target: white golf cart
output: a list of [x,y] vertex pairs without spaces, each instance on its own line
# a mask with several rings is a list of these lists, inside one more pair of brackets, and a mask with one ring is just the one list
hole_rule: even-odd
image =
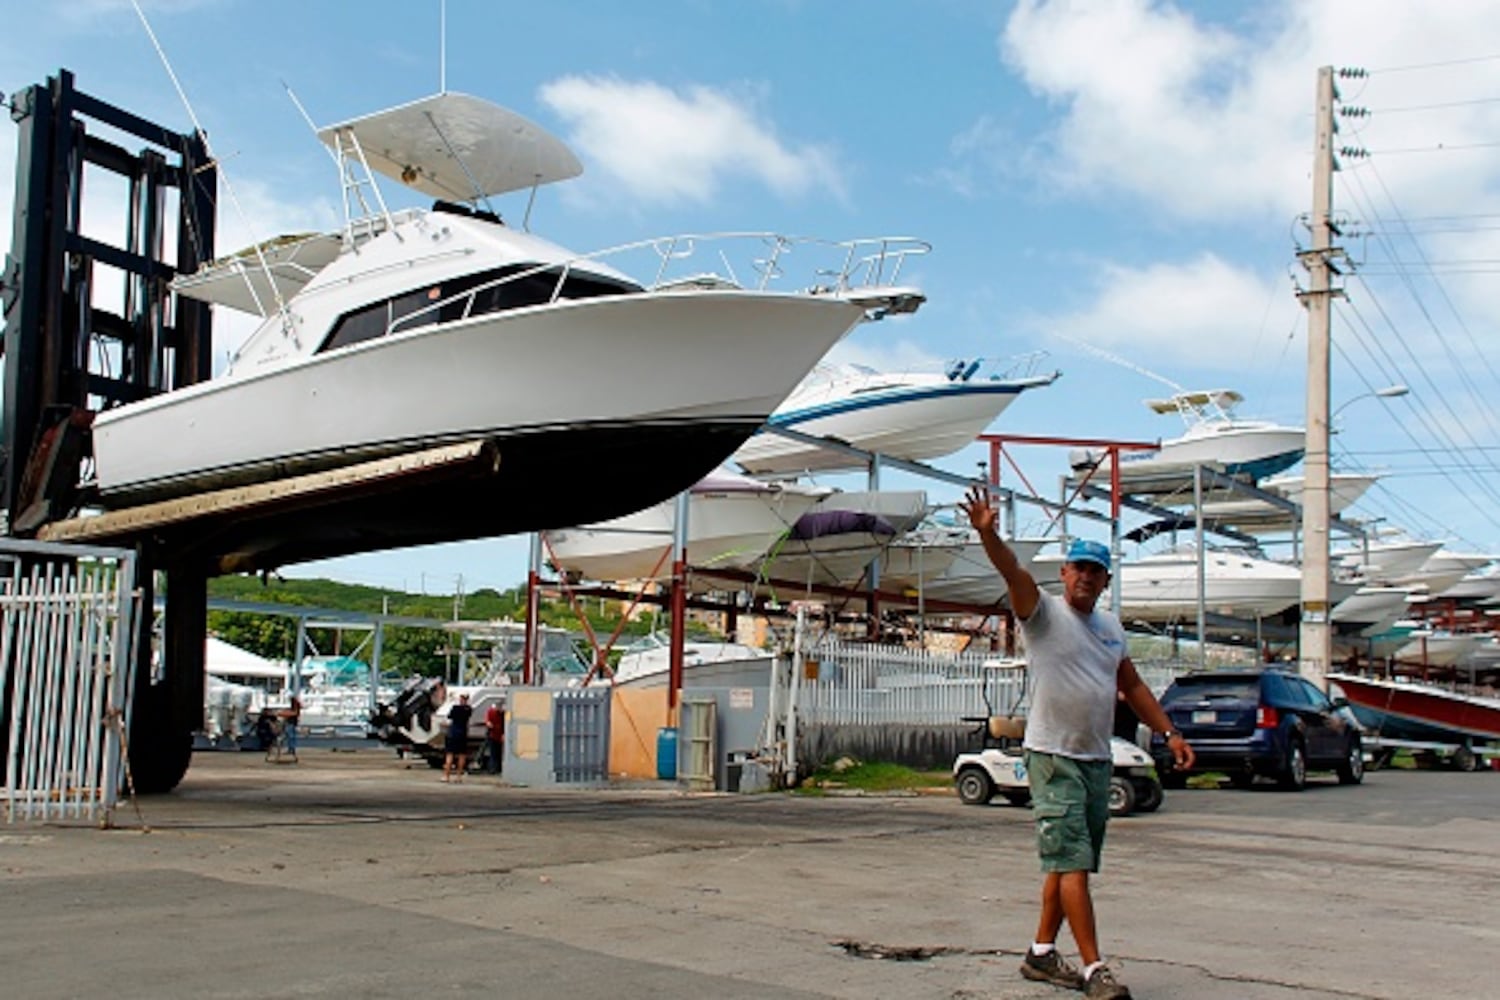
[[[962,721],[977,723],[976,734],[982,734],[982,749],[958,754],[953,765],[953,775],[960,800],[965,804],[980,805],[988,803],[998,794],[1016,806],[1030,805],[1031,795],[1022,744],[1025,728],[1025,718],[1016,713],[1026,693],[1023,673],[1018,698],[1007,715],[995,715],[992,709],[989,691],[985,691],[987,715],[964,717]],[[1113,770],[1109,801],[1111,815],[1118,817],[1137,812],[1154,812],[1163,803],[1164,793],[1152,757],[1138,745],[1117,737],[1111,737]],[[1003,669],[1024,671],[1024,665],[1009,663]]]

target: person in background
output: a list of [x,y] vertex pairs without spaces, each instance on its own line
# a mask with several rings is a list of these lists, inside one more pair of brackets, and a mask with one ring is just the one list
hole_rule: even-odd
[[[1083,991],[1091,1000],[1130,1000],[1130,989],[1117,981],[1100,951],[1089,879],[1099,868],[1108,817],[1108,794],[1112,767],[1110,741],[1119,697],[1150,729],[1164,734],[1178,768],[1191,768],[1195,753],[1171,723],[1129,658],[1123,627],[1115,615],[1095,607],[1110,578],[1111,551],[1100,543],[1078,539],[1070,544],[1061,573],[1063,596],[1045,594],[996,532],[996,514],[987,489],[973,487],[961,505],[990,559],[1007,583],[1010,602],[1025,640],[1032,697],[1024,744],[1043,879],[1038,930],[1020,968],[1023,977]],[[1076,970],[1057,950],[1056,938],[1066,919],[1085,967]]]
[[282,713],[286,753],[295,759],[297,755],[298,733],[302,704],[297,694],[293,693],[290,698],[289,705]]
[[443,781],[461,782],[468,763],[468,729],[473,710],[469,703],[469,694],[460,694],[457,703],[449,710],[445,740],[445,757]]
[[490,704],[485,713],[486,739],[486,769],[489,774],[499,774],[502,768],[504,729],[504,711],[499,700]]

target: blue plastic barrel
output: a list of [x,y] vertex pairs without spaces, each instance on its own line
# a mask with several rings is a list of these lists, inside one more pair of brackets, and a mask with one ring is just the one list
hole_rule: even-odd
[[664,727],[659,729],[657,743],[657,778],[664,780],[675,780],[677,776],[677,753],[678,733],[676,728]]

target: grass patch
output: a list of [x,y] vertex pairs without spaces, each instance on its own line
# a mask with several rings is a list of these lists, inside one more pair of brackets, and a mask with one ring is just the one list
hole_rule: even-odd
[[871,792],[886,792],[950,786],[953,779],[948,771],[921,771],[893,763],[843,761],[846,766],[840,767],[837,763],[819,769],[798,787],[797,791],[806,794],[819,794],[829,790],[851,790]]

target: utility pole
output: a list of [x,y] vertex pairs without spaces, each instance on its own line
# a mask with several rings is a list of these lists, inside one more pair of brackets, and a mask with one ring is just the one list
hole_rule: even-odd
[[1330,528],[1329,457],[1331,299],[1342,291],[1333,287],[1333,276],[1339,273],[1334,261],[1343,252],[1332,245],[1338,232],[1331,219],[1333,172],[1338,168],[1334,156],[1336,92],[1333,66],[1324,66],[1318,70],[1316,101],[1316,139],[1313,176],[1312,245],[1298,256],[1309,277],[1309,288],[1298,295],[1308,314],[1308,352],[1306,409],[1305,482],[1302,500],[1303,551],[1299,645],[1300,673],[1325,691],[1332,654],[1332,626],[1330,616],[1329,532]]

